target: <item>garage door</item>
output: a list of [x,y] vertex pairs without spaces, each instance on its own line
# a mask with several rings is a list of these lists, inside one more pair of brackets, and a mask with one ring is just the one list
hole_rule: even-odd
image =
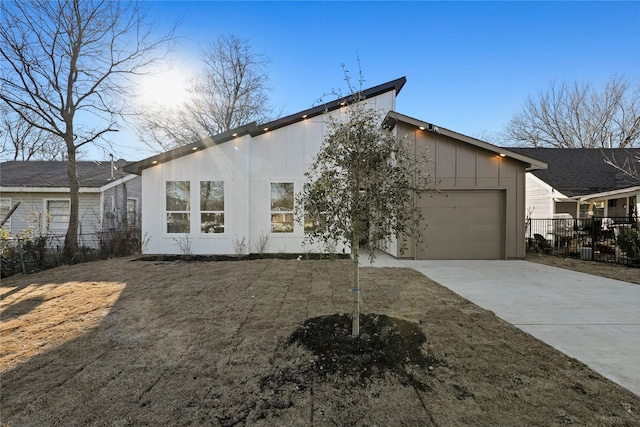
[[456,191],[434,192],[426,193],[417,201],[424,217],[423,238],[416,248],[416,259],[504,259],[505,249],[505,197],[503,191]]

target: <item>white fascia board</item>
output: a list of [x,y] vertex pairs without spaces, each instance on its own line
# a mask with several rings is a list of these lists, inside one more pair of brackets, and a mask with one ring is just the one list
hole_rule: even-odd
[[612,196],[624,197],[633,195],[640,194],[640,186],[636,186],[617,190],[580,196],[578,199],[580,201],[595,201],[598,199],[606,199]]
[[531,172],[527,172],[528,177],[540,185],[548,189],[552,195],[555,201],[563,201],[574,200],[566,196],[541,179]]
[[109,189],[119,185],[133,179],[137,177],[138,175],[131,174],[121,178],[113,181],[100,187],[100,192],[103,192]]
[[[69,193],[70,189],[67,187],[0,187],[0,192],[25,193]],[[102,189],[95,187],[79,187],[79,193],[100,193]]]

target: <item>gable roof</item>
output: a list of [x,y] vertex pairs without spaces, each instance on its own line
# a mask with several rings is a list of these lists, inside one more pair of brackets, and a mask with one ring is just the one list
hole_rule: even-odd
[[638,182],[605,163],[605,156],[621,161],[631,155],[640,155],[640,149],[629,149],[549,148],[507,148],[511,151],[544,161],[549,165],[549,169],[532,171],[534,175],[567,197],[575,197],[624,189],[638,185]]
[[[9,161],[0,163],[0,188],[16,187],[21,188],[68,188],[67,161]],[[108,160],[103,162],[89,161],[77,161],[78,180],[80,187],[91,188],[99,188],[127,175],[122,170],[114,170],[113,179],[111,175],[111,164]]]
[[[353,97],[349,95],[287,116],[264,124],[259,125],[255,122],[212,136],[191,143],[128,165],[123,169],[127,172],[140,175],[144,169],[191,154],[196,151],[214,146],[244,135],[250,134],[252,137],[314,117],[343,107]],[[360,93],[365,100],[393,90],[398,94],[406,82],[406,77],[402,77],[364,90]]]
[[509,150],[469,136],[423,121],[392,111],[387,114],[384,125],[392,129],[398,121],[414,126],[422,130],[425,130],[447,136],[501,156],[513,159],[521,162],[527,164],[527,170],[547,169],[547,164],[543,161],[538,160],[535,158]]

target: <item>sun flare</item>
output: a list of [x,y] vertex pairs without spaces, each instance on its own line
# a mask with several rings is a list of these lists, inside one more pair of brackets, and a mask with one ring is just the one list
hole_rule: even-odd
[[183,70],[174,69],[164,72],[147,75],[142,77],[138,87],[138,100],[142,105],[162,107],[177,107],[188,99],[189,95],[187,78],[186,74]]

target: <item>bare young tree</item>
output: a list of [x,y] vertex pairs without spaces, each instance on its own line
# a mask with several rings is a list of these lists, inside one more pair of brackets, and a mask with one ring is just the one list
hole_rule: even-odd
[[79,149],[88,144],[99,144],[108,133],[117,131],[117,122],[126,112],[126,95],[130,93],[130,78],[144,72],[147,66],[159,58],[156,54],[157,49],[165,47],[173,35],[153,37],[153,28],[144,24],[145,12],[140,3],[100,0],[32,0],[0,3],[0,13],[3,17],[3,24],[0,28],[0,53],[3,63],[0,79],[0,100],[26,122],[64,143],[70,191],[70,218],[62,255],[70,260],[77,251],[79,201],[76,158]]
[[618,76],[612,76],[601,91],[588,84],[560,84],[552,83],[549,89],[535,97],[528,98],[521,112],[515,115],[505,129],[505,142],[515,143],[520,145],[538,147],[575,148],[607,148],[616,147],[621,148],[637,146],[640,142],[640,80],[632,84],[627,80]]
[[148,146],[164,150],[187,144],[201,138],[213,135],[253,122],[263,123],[272,119],[273,109],[269,103],[269,77],[267,73],[267,66],[271,60],[264,55],[255,51],[248,41],[231,34],[221,37],[200,49],[200,58],[204,66],[202,72],[191,82],[189,90],[191,96],[186,102],[171,108],[146,106],[139,125],[139,133]]

